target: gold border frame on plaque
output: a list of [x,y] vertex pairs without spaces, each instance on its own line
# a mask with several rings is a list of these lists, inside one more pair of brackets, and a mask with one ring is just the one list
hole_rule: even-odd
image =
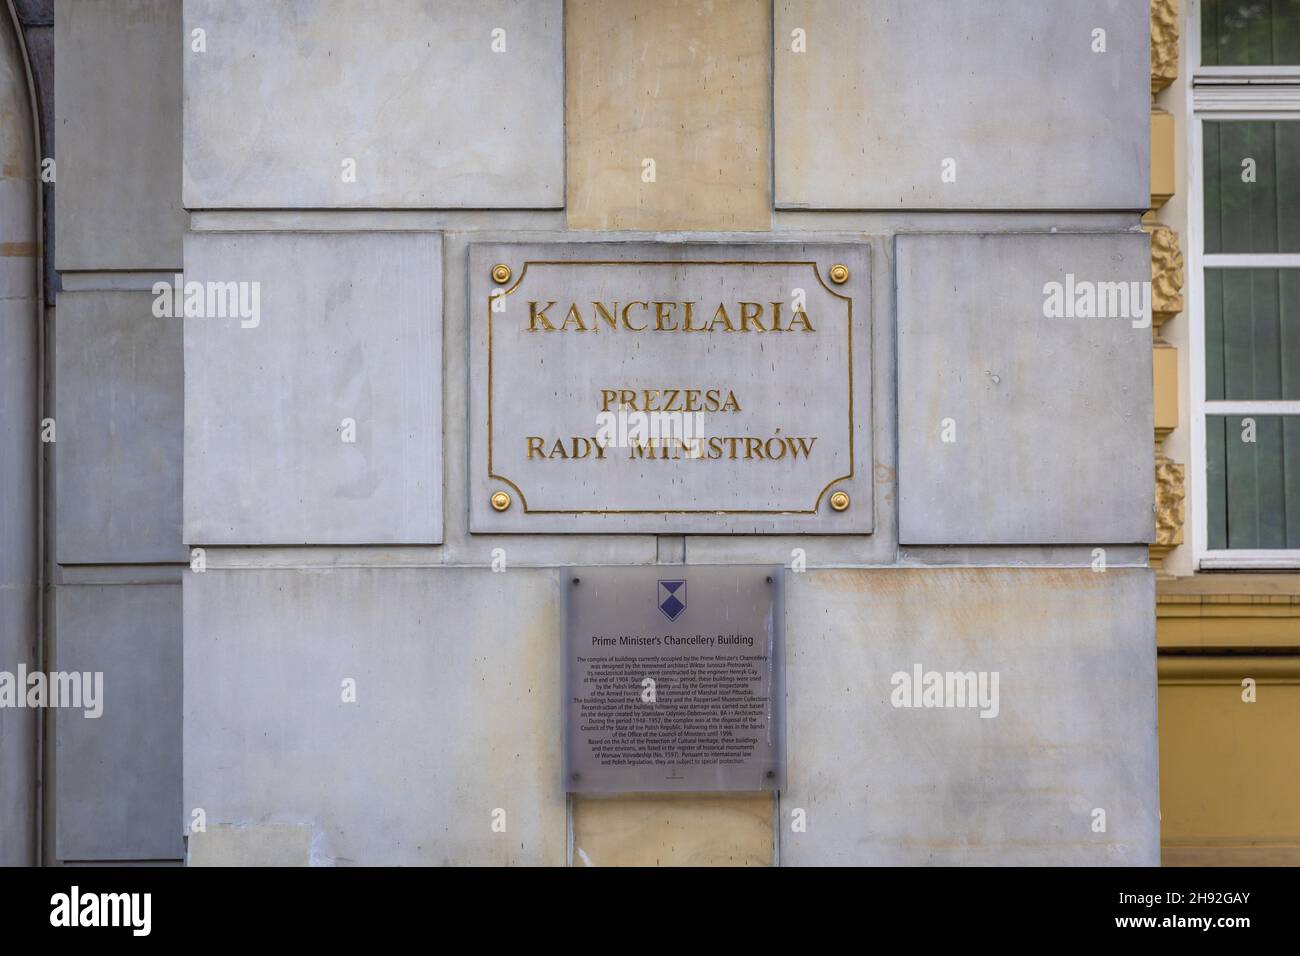
[[[523,511],[528,514],[547,515],[615,515],[694,514],[737,515],[752,514],[775,515],[799,515],[816,514],[827,491],[838,482],[852,479],[856,472],[854,436],[853,313],[853,298],[834,291],[823,280],[816,262],[803,260],[645,260],[634,259],[613,260],[526,260],[514,284],[503,292],[490,293],[487,302],[487,477],[507,484],[518,494]],[[848,427],[850,468],[848,473],[833,479],[820,489],[813,507],[809,509],[535,509],[529,506],[524,492],[516,482],[494,471],[492,458],[493,438],[493,388],[492,301],[512,294],[522,286],[530,266],[809,266],[820,286],[829,294],[847,303],[848,413]]]

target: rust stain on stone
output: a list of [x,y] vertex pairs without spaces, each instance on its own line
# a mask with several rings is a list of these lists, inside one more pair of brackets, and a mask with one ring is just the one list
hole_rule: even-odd
[[0,243],[0,257],[34,257],[36,254],[36,247],[34,242],[8,242],[6,243]]
[[963,587],[981,588],[1007,581],[1014,576],[1023,576],[1036,588],[1048,587],[1074,591],[1097,589],[1104,584],[1105,575],[1131,569],[1118,568],[1102,573],[1094,572],[1088,567],[1053,568],[969,567],[942,566],[931,568],[885,568],[817,569],[816,584],[829,590],[854,592],[870,590],[887,593],[901,593],[920,590],[927,586],[944,588]]

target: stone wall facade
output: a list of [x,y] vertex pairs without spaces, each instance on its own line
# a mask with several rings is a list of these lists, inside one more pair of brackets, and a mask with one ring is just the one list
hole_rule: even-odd
[[[55,780],[49,860],[172,860],[223,864],[1158,864],[1154,576],[1146,549],[1167,527],[1151,476],[1151,316],[1050,315],[1044,294],[1053,281],[1142,284],[1152,276],[1141,216],[1150,204],[1150,35],[1146,8],[1097,0],[846,0],[319,2],[239,0],[57,0],[56,9],[60,292],[55,317],[56,551],[51,648],[62,665],[104,671],[112,708],[98,724],[61,714],[49,754]],[[479,246],[575,242],[657,244],[854,243],[869,274],[869,452],[859,462],[870,531],[848,534],[723,529],[478,531],[472,453]],[[560,772],[564,567],[752,563],[786,566],[788,787],[773,794],[570,797]],[[890,676],[913,668],[1000,675],[999,713],[898,707]],[[220,317],[159,316],[157,285],[186,281],[256,285],[258,312]]]

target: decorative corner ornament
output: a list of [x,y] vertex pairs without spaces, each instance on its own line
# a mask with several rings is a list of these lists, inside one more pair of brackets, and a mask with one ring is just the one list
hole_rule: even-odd
[[498,512],[504,512],[510,507],[511,501],[510,495],[506,492],[502,491],[498,491],[492,495],[490,499],[491,507]]
[[[504,284],[508,282],[512,275],[512,271],[508,265],[504,264],[495,264],[491,271],[491,276],[494,282],[498,284]],[[508,496],[507,498],[507,507],[508,505]]]
[[845,491],[836,491],[830,497],[829,503],[832,509],[837,512],[842,512],[847,510],[850,505],[850,497]]
[[842,285],[849,279],[850,275],[849,269],[844,264],[834,264],[829,271],[829,277],[832,282],[838,285]]

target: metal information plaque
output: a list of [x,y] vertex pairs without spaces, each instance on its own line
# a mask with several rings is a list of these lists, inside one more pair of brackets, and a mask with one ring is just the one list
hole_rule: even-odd
[[871,422],[870,247],[867,243],[608,243],[476,244],[470,248],[470,399],[469,422],[470,530],[479,533],[870,533],[873,529]]
[[600,793],[665,791],[776,790],[784,783],[784,697],[782,568],[778,566],[659,566],[627,568],[573,568],[567,575],[565,735],[565,780],[568,791]]

